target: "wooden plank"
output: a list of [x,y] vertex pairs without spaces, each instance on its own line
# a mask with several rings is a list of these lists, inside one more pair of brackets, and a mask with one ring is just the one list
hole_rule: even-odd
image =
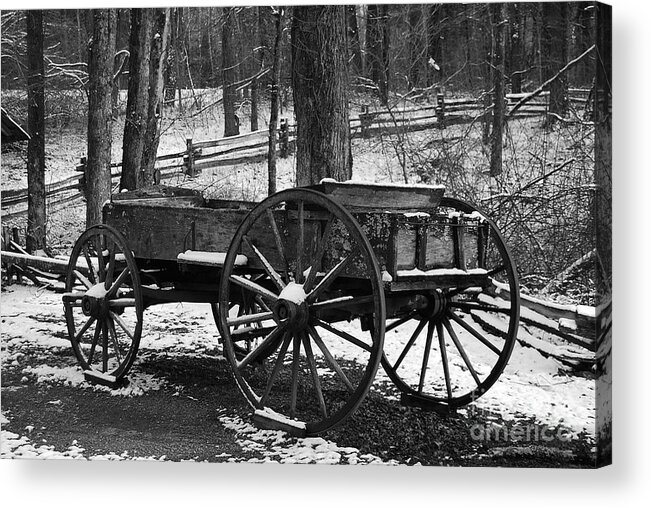
[[316,186],[311,187],[328,195],[351,211],[376,210],[423,211],[437,209],[444,192],[444,186],[418,185],[374,184],[351,182],[338,182],[326,179]]
[[31,267],[57,274],[67,274],[68,261],[59,259],[36,256],[25,254],[6,251],[1,251],[0,256],[3,264],[13,264],[22,267]]

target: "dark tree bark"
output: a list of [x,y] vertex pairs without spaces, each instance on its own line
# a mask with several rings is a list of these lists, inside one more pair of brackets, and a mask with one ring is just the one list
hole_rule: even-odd
[[352,175],[352,159],[349,130],[347,54],[345,12],[345,6],[310,6],[306,7],[295,7],[292,28],[292,77],[295,114],[297,122],[297,153],[296,158],[297,186],[314,185],[324,178],[333,178],[340,181],[349,180]]
[[380,100],[384,105],[388,104],[389,46],[388,7],[386,4],[374,4],[368,6],[367,23],[367,52],[368,58],[367,67],[370,71],[370,79],[374,82],[377,87]]
[[143,181],[142,174],[142,155],[144,150],[145,136],[147,125],[147,114],[149,99],[149,74],[152,26],[153,22],[152,9],[131,9],[131,22],[129,76],[128,95],[123,143],[122,172],[120,184],[120,189],[132,190],[141,186]]
[[102,204],[111,197],[111,151],[112,129],[112,100],[114,53],[116,41],[116,29],[117,15],[115,9],[97,9],[92,11],[93,26],[91,43],[89,49],[89,95],[87,157],[85,176],[85,185],[87,205],[86,212],[86,228],[102,222]]
[[444,67],[443,50],[444,40],[445,42],[444,34],[443,21],[446,15],[446,4],[434,4],[429,6],[427,25],[428,53],[428,78],[427,82],[428,86],[434,84],[437,71],[435,65],[442,71]]
[[[568,22],[567,18],[568,12],[568,2],[542,2],[542,51],[543,79],[547,80],[557,74],[560,69],[564,67],[568,60]],[[567,80],[566,76],[562,76],[550,85],[550,93],[549,112],[562,116],[567,112],[569,102]]]
[[599,266],[597,277],[597,290],[599,295],[610,295],[612,287],[612,116],[611,112],[612,102],[612,7],[605,4],[595,4],[597,10],[596,25],[597,47],[595,93],[595,180],[597,189],[596,202],[596,235]]
[[408,76],[410,89],[421,88],[425,85],[426,81],[427,50],[425,48],[425,39],[422,21],[423,19],[422,4],[412,4],[408,6],[408,14],[409,34],[408,38],[409,58],[409,63]]
[[28,252],[32,253],[38,250],[43,250],[46,246],[46,205],[45,182],[45,102],[44,98],[45,82],[43,51],[44,38],[43,29],[43,10],[27,10],[26,14],[27,28],[27,81],[28,105],[28,128],[29,132],[27,169],[28,183],[28,218],[26,234],[26,247]]
[[[265,48],[262,17],[262,7],[258,6],[256,8],[256,26],[259,43],[257,50],[254,47],[253,57],[257,65],[255,66],[262,71],[264,65]],[[256,77],[251,83],[251,110],[250,127],[252,132],[257,131],[258,129],[258,107],[259,81]]]
[[491,69],[493,77],[493,107],[491,141],[490,176],[495,177],[502,173],[502,156],[504,111],[505,107],[504,102],[504,41],[503,4],[497,3],[491,3],[489,7],[493,36],[493,44],[491,56]]
[[510,75],[511,89],[511,93],[521,93],[522,89],[522,81],[524,68],[524,39],[523,20],[520,12],[521,6],[516,3],[507,3],[510,36],[507,44],[508,50],[508,62],[504,62],[508,67],[508,74]]
[[362,66],[361,48],[359,34],[359,29],[357,19],[357,5],[346,5],[347,17],[347,30],[349,50],[349,58],[352,66],[351,69],[353,74],[357,75],[361,75],[363,71]]
[[235,16],[235,8],[231,7],[223,8],[222,50],[223,84],[223,102],[225,122],[224,137],[239,135],[239,122],[235,112],[236,93],[234,83],[238,81],[237,63],[235,53],[234,40]]
[[154,183],[154,176],[156,157],[160,139],[160,125],[163,113],[163,93],[164,87],[163,72],[166,59],[169,40],[171,8],[158,9],[155,15],[155,29],[152,37],[149,76],[149,92],[146,130],[141,165],[144,171],[143,178],[143,185],[150,185]]
[[280,44],[282,39],[284,8],[280,8],[274,11],[275,23],[275,36],[273,50],[272,76],[270,100],[271,114],[270,112],[269,131],[268,168],[268,195],[273,195],[276,191],[276,176],[277,172],[276,167],[276,145],[279,110],[279,87],[281,71],[280,48]]

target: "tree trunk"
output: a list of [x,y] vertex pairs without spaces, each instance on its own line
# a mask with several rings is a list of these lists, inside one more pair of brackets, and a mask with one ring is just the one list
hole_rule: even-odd
[[408,38],[409,58],[408,78],[410,89],[422,88],[426,80],[426,70],[425,66],[427,62],[426,53],[424,46],[424,40],[422,23],[423,15],[422,10],[423,6],[419,4],[412,4],[408,6],[408,16],[409,34]]
[[388,69],[389,65],[388,56],[389,35],[388,24],[388,8],[386,4],[374,4],[368,6],[367,39],[367,49],[368,59],[367,68],[370,68],[370,79],[376,84],[380,100],[384,105],[388,105]]
[[[253,56],[256,63],[256,67],[260,70],[262,70],[264,66],[265,47],[264,40],[261,7],[257,5],[256,10],[256,23],[258,39],[259,40],[257,51],[254,47]],[[258,121],[258,106],[259,82],[257,78],[254,78],[251,83],[251,109],[250,128],[252,132],[259,130]]]
[[43,10],[27,10],[26,14],[27,28],[27,58],[28,128],[30,136],[28,143],[27,173],[28,179],[28,218],[26,234],[26,248],[29,253],[33,253],[46,247],[46,205],[45,182],[45,102],[44,98],[45,80],[43,52],[44,35],[43,30]]
[[360,44],[359,31],[357,19],[357,5],[350,5],[346,6],[347,16],[347,30],[350,56],[349,56],[352,66],[351,68],[354,75],[362,75],[361,45]]
[[597,4],[596,28],[597,57],[595,89],[595,181],[597,189],[596,200],[596,235],[597,251],[600,268],[597,275],[597,291],[600,296],[611,294],[612,285],[612,116],[611,112],[612,102],[612,7],[604,4]]
[[86,212],[86,228],[102,222],[102,204],[111,197],[111,161],[112,115],[113,61],[113,57],[116,41],[116,29],[117,17],[115,9],[97,9],[92,11],[93,23],[92,41],[89,50],[89,95],[87,157],[85,176],[85,185],[87,205]]
[[[437,72],[442,72],[443,68],[443,52],[444,36],[442,22],[446,16],[445,8],[445,4],[435,4],[429,6],[429,10],[427,23],[428,55],[428,80],[427,82],[428,86],[434,85]],[[441,71],[436,70],[437,65]]]
[[279,112],[279,85],[281,72],[280,51],[280,43],[282,38],[284,9],[279,7],[274,13],[276,30],[273,51],[272,75],[270,105],[271,111],[269,125],[268,173],[268,195],[273,195],[276,191],[276,148],[277,128]]
[[141,165],[144,171],[143,180],[143,185],[150,185],[154,183],[154,171],[160,136],[160,128],[163,112],[163,93],[164,87],[163,72],[167,54],[169,40],[171,8],[156,9],[155,30],[152,39],[149,79],[149,93],[146,131]]
[[151,35],[153,22],[152,9],[132,9],[131,15],[130,53],[128,95],[123,142],[122,171],[120,189],[132,190],[141,186],[143,181],[142,174],[142,155],[144,150],[145,136],[147,125],[147,115],[149,99],[149,76],[151,41]]
[[[568,60],[567,56],[568,36],[568,22],[567,18],[568,6],[567,2],[542,2],[542,9],[543,32],[542,43],[543,77],[545,81],[557,74],[560,69],[564,67]],[[568,111],[568,99],[567,80],[566,76],[562,76],[550,85],[549,112],[562,116]]]
[[508,13],[508,17],[510,32],[510,36],[508,46],[509,50],[508,67],[512,93],[521,93],[522,89],[522,84],[524,61],[524,48],[522,18],[520,11],[521,6],[516,3],[507,3]]
[[223,101],[225,125],[224,133],[224,137],[234,136],[239,134],[239,121],[235,113],[236,90],[234,84],[238,81],[237,64],[235,56],[235,48],[233,43],[235,20],[235,8],[226,6],[223,10],[222,49],[223,85]]
[[504,102],[504,41],[503,4],[497,3],[491,3],[489,6],[491,23],[493,34],[493,46],[491,56],[491,66],[493,77],[493,107],[491,141],[490,176],[495,177],[502,173],[502,155],[504,112],[505,107]]
[[350,140],[348,104],[348,81],[345,6],[295,6],[292,28],[292,77],[295,115],[297,122],[296,182],[298,186],[315,184],[324,178],[333,178],[340,181],[349,180],[352,175],[352,158]]

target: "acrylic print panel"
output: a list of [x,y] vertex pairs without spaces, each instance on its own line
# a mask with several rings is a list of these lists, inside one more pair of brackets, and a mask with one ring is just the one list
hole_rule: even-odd
[[2,458],[61,458],[252,463],[353,464],[593,468],[611,461],[611,97],[610,8],[597,2],[258,7],[175,7],[157,9],[2,11]]

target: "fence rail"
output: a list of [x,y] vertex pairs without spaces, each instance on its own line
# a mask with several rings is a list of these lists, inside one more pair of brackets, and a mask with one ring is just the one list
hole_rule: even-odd
[[[420,106],[373,110],[366,105],[358,115],[350,117],[351,137],[369,137],[380,134],[389,135],[400,132],[411,132],[433,128],[443,128],[455,124],[473,122],[491,109],[476,98],[447,98],[442,94],[437,94],[436,103]],[[182,173],[193,177],[204,169],[262,161],[268,154],[269,134],[266,129],[230,137],[196,142],[189,137],[186,141],[186,150],[162,155],[156,158],[155,178],[157,182],[175,177]],[[76,168],[79,173],[46,186],[46,197],[49,207],[83,199],[85,157]],[[5,190],[1,191],[2,219],[7,219],[25,213],[28,193],[26,188]],[[548,108],[549,92],[543,92],[519,109],[513,117],[521,118],[545,114]],[[283,119],[278,132],[278,152],[281,157],[286,157],[295,141],[296,128]],[[590,91],[585,89],[569,89],[569,99],[572,104],[587,107],[590,100]],[[506,94],[505,99],[508,113],[516,102],[529,95],[525,94]],[[112,185],[117,183],[121,175],[121,163],[111,163],[111,175]]]

